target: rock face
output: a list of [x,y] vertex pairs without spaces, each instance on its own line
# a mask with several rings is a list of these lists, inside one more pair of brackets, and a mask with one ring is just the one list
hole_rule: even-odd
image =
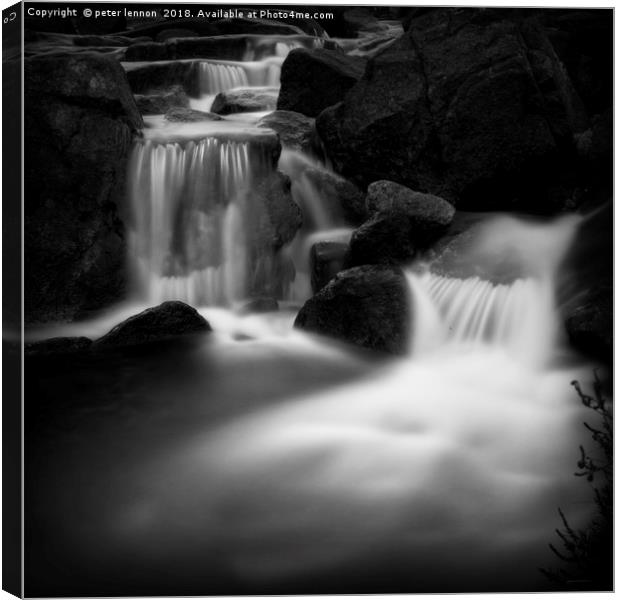
[[341,272],[318,293],[305,303],[295,321],[295,326],[304,330],[330,336],[362,347],[394,354],[401,354],[407,352],[409,335],[409,313],[407,285],[405,277],[399,269],[375,266],[362,266]]
[[252,225],[247,234],[251,245],[255,246],[257,252],[268,249],[278,250],[285,244],[292,240],[302,223],[302,214],[300,208],[293,200],[290,191],[291,185],[290,178],[277,170],[272,175],[257,182],[252,194],[252,201],[253,207],[248,208],[254,211],[252,217],[247,220]]
[[601,361],[607,364],[611,364],[613,356],[613,293],[611,287],[598,289],[591,293],[571,311],[565,320],[565,327],[572,345],[578,350],[586,355]]
[[353,233],[350,245],[350,254],[347,260],[347,265],[376,264],[400,264],[413,258],[417,252],[425,250],[442,235],[446,232],[455,214],[453,206],[442,198],[428,194],[416,192],[394,182],[382,180],[373,183],[369,186],[366,201],[367,212],[372,217]]
[[210,325],[194,308],[180,301],[167,301],[156,307],[148,309],[122,322],[94,343],[96,347],[133,346],[155,341],[158,341],[185,335],[203,333],[211,331]]
[[284,110],[276,110],[258,121],[257,126],[269,128],[275,131],[280,138],[281,143],[283,147],[310,154],[316,153],[318,142],[314,127],[314,119],[308,117],[300,113]]
[[126,64],[125,67],[128,81],[134,94],[151,95],[162,95],[176,93],[179,88],[189,95],[197,97],[199,90],[197,68],[197,62],[161,62],[163,63],[142,64],[138,65]]
[[349,90],[343,102],[324,111],[317,119],[317,129],[337,171],[365,185],[380,179],[387,179],[458,202],[460,209],[519,208],[543,213],[556,209],[564,203],[563,185],[572,183],[573,135],[588,128],[588,120],[582,104],[538,19],[522,17],[519,11],[456,8],[433,10],[414,18],[407,33],[369,62],[363,77]]
[[50,320],[70,320],[82,312],[102,307],[122,297],[125,285],[125,234],[118,210],[123,199],[126,163],[134,132],[142,126],[142,121],[122,68],[115,59],[95,53],[89,54],[33,58],[25,60],[25,117],[24,130],[25,152],[25,316],[26,322],[42,322]]
[[221,120],[220,116],[214,113],[201,111],[183,107],[171,107],[165,113],[165,120],[172,122],[190,122],[213,121]]
[[266,87],[262,88],[232,89],[226,92],[222,92],[218,94],[212,104],[211,111],[216,114],[227,115],[237,113],[262,111],[275,109],[278,95],[278,89]]
[[181,86],[172,86],[171,88],[160,93],[150,94],[146,95],[137,93],[134,97],[139,111],[144,115],[154,115],[163,114],[178,108],[185,108],[189,107],[189,98]]
[[349,248],[348,244],[342,242],[328,241],[323,241],[313,245],[310,252],[311,272],[311,285],[313,293],[317,293],[321,289],[339,272],[343,269],[345,258]]
[[362,76],[367,61],[358,57],[351,57],[335,51],[324,49],[294,49],[288,55],[282,66],[280,94],[277,105],[278,110],[295,111],[314,118],[324,109],[341,101],[349,89],[355,85]]

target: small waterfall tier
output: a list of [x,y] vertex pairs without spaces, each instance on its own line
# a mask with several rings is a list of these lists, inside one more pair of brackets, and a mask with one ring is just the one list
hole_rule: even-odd
[[130,264],[140,295],[153,303],[175,298],[197,305],[228,305],[245,297],[270,277],[268,261],[271,257],[257,251],[249,233],[263,215],[258,213],[262,207],[255,191],[256,187],[275,173],[274,158],[265,144],[212,137],[195,140],[161,142],[146,139],[135,144],[130,165],[130,190],[133,225],[130,237]]
[[[560,329],[556,300],[556,289],[561,259],[573,238],[578,222],[574,216],[568,215],[548,224],[535,223],[510,217],[494,217],[478,228],[475,242],[459,248],[463,258],[469,260],[469,265],[488,277],[466,274],[460,277],[428,272],[409,272],[408,276],[413,302],[414,313],[412,351],[415,357],[444,347],[483,346],[500,349],[531,365],[543,367],[553,358],[553,351],[557,348]],[[510,281],[498,282],[492,280],[498,269],[507,265],[510,271],[519,274]]]

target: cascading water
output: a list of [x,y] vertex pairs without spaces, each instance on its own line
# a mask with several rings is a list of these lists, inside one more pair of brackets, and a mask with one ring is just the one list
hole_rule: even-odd
[[249,210],[245,206],[255,175],[270,168],[260,149],[247,142],[229,141],[208,137],[195,142],[191,140],[184,143],[158,143],[148,140],[136,144],[131,161],[132,185],[131,193],[134,225],[129,244],[130,260],[138,290],[151,301],[158,302],[169,299],[182,299],[198,306],[222,304],[228,305],[248,294],[250,263],[245,242],[247,235]]
[[[49,453],[63,456],[55,473],[43,476],[40,512],[49,511],[50,540],[62,539],[62,563],[75,565],[86,582],[138,581],[139,590],[244,593],[522,591],[545,589],[538,569],[553,562],[548,549],[560,505],[575,528],[586,521],[592,511],[591,492],[572,474],[587,415],[568,384],[573,379],[587,380],[590,365],[564,364],[554,294],[559,265],[572,238],[575,224],[569,218],[541,225],[511,218],[491,219],[458,257],[464,271],[446,275],[416,263],[407,273],[413,309],[410,356],[382,362],[292,329],[293,314],[239,315],[227,309],[248,294],[263,266],[247,245],[257,226],[252,202],[255,183],[276,169],[241,119],[170,125],[161,117],[145,118],[148,125],[133,151],[129,172],[133,225],[128,244],[134,283],[144,305],[180,298],[199,308],[214,328],[204,345],[174,348],[175,356],[123,357],[123,366],[95,364],[92,378],[85,368],[55,383],[67,398],[89,396],[83,410],[88,436],[73,432]],[[305,213],[303,231],[288,249],[302,275],[310,244],[320,239],[348,239],[342,216],[333,212],[309,170],[323,167],[285,149],[278,166],[293,179],[292,194]],[[240,84],[262,85],[268,59],[251,64],[201,60],[205,95]],[[109,316],[101,323],[77,322],[53,334],[98,336],[135,311],[127,309],[121,318]],[[288,47],[267,39],[264,45],[278,61]],[[307,272],[296,301],[309,295]],[[78,524],[67,536],[67,514]]]
[[204,61],[199,64],[200,93],[204,95],[211,95],[234,88],[249,85],[248,78],[245,71],[242,66],[231,64],[223,64]]

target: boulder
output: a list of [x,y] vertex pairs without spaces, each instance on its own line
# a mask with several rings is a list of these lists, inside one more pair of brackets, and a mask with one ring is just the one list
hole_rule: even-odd
[[366,209],[371,218],[353,233],[350,245],[350,254],[347,260],[347,265],[378,264],[399,264],[411,260],[418,252],[426,250],[443,234],[447,231],[455,212],[453,206],[442,198],[428,194],[417,192],[391,181],[381,180],[369,185],[366,200]]
[[135,94],[134,97],[138,108],[142,115],[155,115],[167,113],[176,110],[189,110],[189,98],[181,86],[176,85],[160,93],[146,94]]
[[328,241],[316,242],[312,247],[310,252],[311,274],[311,285],[313,293],[317,293],[321,289],[339,272],[343,269],[345,258],[349,248],[348,244],[342,242]]
[[56,337],[34,342],[26,343],[24,350],[26,356],[40,356],[62,354],[67,354],[84,351],[91,346],[92,340],[86,337]]
[[382,180],[372,183],[368,188],[366,199],[366,207],[369,214],[373,216],[379,215],[401,217],[409,221],[418,248],[425,248],[447,230],[455,214],[455,210],[453,206],[441,197],[414,191],[406,187],[391,181]]
[[196,110],[184,107],[172,107],[167,110],[165,114],[165,120],[172,122],[190,122],[213,121],[221,120],[220,116],[214,113]]
[[409,261],[415,256],[417,248],[412,238],[411,228],[406,219],[396,215],[375,215],[353,232],[350,242],[350,250],[347,256],[346,263],[348,267],[361,265],[376,264],[401,264]]
[[613,292],[611,286],[592,290],[587,294],[585,298],[574,307],[565,318],[565,327],[572,346],[585,355],[610,365],[613,357]]
[[407,33],[370,61],[362,78],[349,90],[342,102],[323,111],[315,122],[327,153],[337,171],[364,186],[379,179],[387,179],[458,202],[461,209],[517,208],[537,212],[549,212],[562,208],[563,196],[550,188],[566,179],[569,186],[574,178],[575,153],[572,135],[587,128],[587,119],[580,101],[540,22],[504,10],[455,8],[430,11],[414,19]]
[[125,320],[102,337],[96,340],[94,344],[97,348],[106,347],[134,346],[146,343],[164,340],[180,336],[204,333],[211,331],[210,325],[194,308],[180,301],[167,301],[156,307],[150,308]]
[[235,89],[219,93],[214,100],[211,109],[213,113],[224,115],[247,112],[255,112],[269,110],[274,110],[276,105],[278,94],[278,88],[263,87],[259,88]]
[[104,55],[92,53],[88,54],[30,58],[24,62],[25,116],[24,129],[25,169],[25,211],[24,234],[25,260],[28,266],[25,272],[25,321],[32,322],[73,319],[82,312],[100,308],[120,299],[125,294],[125,229],[118,210],[124,199],[126,167],[134,133],[144,125],[123,71],[117,60]]
[[257,126],[269,128],[275,131],[280,138],[281,143],[283,147],[308,154],[312,154],[316,153],[318,142],[314,127],[314,119],[293,111],[277,110],[258,120]]
[[365,59],[358,57],[351,57],[335,51],[326,49],[309,49],[297,48],[289,53],[282,66],[280,92],[277,105],[278,110],[295,111],[314,118],[324,109],[341,101],[345,95],[362,77],[366,63]]
[[168,62],[145,64],[124,63],[128,82],[134,94],[157,94],[168,93],[180,87],[189,95],[195,97],[199,95],[198,62]]
[[304,304],[295,321],[295,327],[339,339],[358,346],[392,354],[406,354],[409,344],[409,321],[410,323],[407,282],[404,274],[397,268],[378,266],[362,266],[341,272],[316,294]]

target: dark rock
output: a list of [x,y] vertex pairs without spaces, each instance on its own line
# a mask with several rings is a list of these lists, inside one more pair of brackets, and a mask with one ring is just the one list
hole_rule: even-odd
[[612,287],[604,287],[590,291],[581,302],[570,311],[565,320],[565,327],[572,345],[582,353],[604,363],[611,364],[613,356],[613,292]]
[[167,113],[176,110],[189,110],[189,99],[183,88],[177,85],[158,94],[147,94],[149,95],[136,94],[134,97],[138,108],[143,115],[155,115]]
[[28,266],[25,272],[25,321],[30,322],[71,319],[81,312],[100,308],[122,297],[125,290],[125,229],[118,213],[124,194],[124,180],[128,156],[134,132],[142,126],[142,120],[122,69],[115,59],[95,53],[89,54],[26,59],[24,67],[25,107],[24,137],[25,157],[25,260]]
[[24,351],[26,356],[41,355],[45,355],[66,354],[83,351],[89,348],[92,344],[92,340],[86,337],[57,337],[29,343],[25,343]]
[[214,113],[201,111],[182,107],[174,107],[167,110],[165,116],[165,120],[172,122],[190,122],[213,121],[221,120],[220,116]]
[[258,121],[257,126],[270,128],[278,134],[281,142],[284,147],[311,154],[316,153],[318,142],[314,127],[314,119],[305,116],[299,113],[291,111],[277,110],[267,115]]
[[350,250],[345,263],[348,267],[360,265],[377,264],[401,264],[410,260],[415,256],[417,248],[412,239],[411,228],[406,218],[396,215],[376,215],[359,227],[352,235],[350,243]]
[[173,28],[169,29],[165,29],[158,32],[155,37],[155,41],[159,42],[163,42],[169,39],[179,38],[194,37],[198,37],[198,33],[194,30],[183,28]]
[[399,217],[409,220],[417,247],[424,248],[437,239],[438,235],[444,234],[453,219],[455,212],[454,207],[444,199],[433,195],[414,191],[406,187],[391,181],[382,180],[374,182],[369,185],[366,200],[366,206],[369,214]]
[[404,274],[398,269],[389,267],[363,266],[341,272],[313,297],[304,304],[295,321],[295,327],[336,338],[358,346],[394,354],[406,353],[409,341],[409,320],[408,289]]
[[288,55],[283,64],[281,74],[281,86],[277,106],[278,110],[295,111],[314,118],[324,109],[341,101],[347,92],[362,76],[366,62],[363,58],[347,56],[337,52],[325,49],[294,49]]
[[252,207],[247,207],[255,212],[246,221],[251,224],[251,229],[248,233],[248,238],[253,246],[258,249],[265,248],[279,249],[294,238],[302,222],[301,210],[293,200],[290,193],[290,178],[278,171],[256,183],[252,193]]
[[613,98],[613,10],[589,9],[559,9],[543,11],[545,29],[556,52],[563,64],[580,97],[584,102],[590,114],[598,114],[612,107]]
[[571,134],[578,133],[586,124],[581,103],[538,21],[511,19],[509,11],[459,8],[434,10],[414,19],[408,33],[370,61],[362,79],[352,87],[341,104],[327,109],[316,120],[317,129],[336,170],[364,186],[377,179],[387,179],[458,202],[461,209],[518,208],[546,213],[557,209],[563,198],[551,188],[565,177],[571,185],[575,158]]
[[254,298],[244,303],[240,310],[241,313],[258,313],[273,312],[279,310],[279,305],[276,299],[272,297],[257,297],[259,298]]
[[162,43],[152,42],[142,42],[131,45],[125,53],[124,59],[127,61],[155,61],[166,60],[170,58],[167,45]]
[[190,96],[199,96],[199,91],[197,62],[162,62],[164,63],[140,64],[125,63],[125,68],[129,84],[134,94],[155,94],[160,95],[180,87]]
[[419,252],[427,249],[443,234],[447,231],[455,212],[451,204],[439,197],[414,191],[393,182],[384,180],[375,182],[369,186],[366,201],[366,207],[371,219],[366,222],[353,233],[350,244],[350,253],[346,263],[351,266],[366,264],[400,264],[410,260]]
[[180,301],[167,301],[156,307],[150,308],[122,322],[94,343],[95,347],[130,346],[163,340],[179,336],[202,333],[211,331],[210,325],[194,308]]
[[343,269],[345,258],[349,247],[346,243],[330,241],[317,242],[312,246],[310,254],[311,268],[311,284],[313,293],[317,293],[321,289],[339,272]]
[[265,87],[263,88],[257,88],[235,89],[219,93],[214,100],[211,109],[211,111],[217,114],[226,115],[245,112],[255,112],[275,109],[278,95],[278,88],[273,88]]

